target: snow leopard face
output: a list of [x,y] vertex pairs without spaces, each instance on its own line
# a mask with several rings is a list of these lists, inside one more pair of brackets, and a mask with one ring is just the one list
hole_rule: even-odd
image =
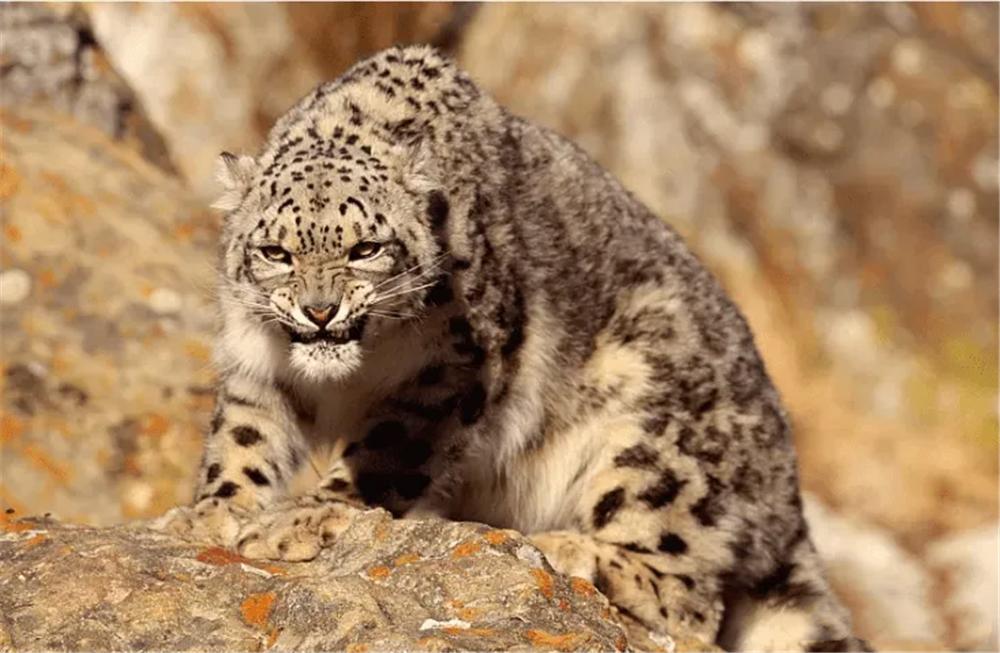
[[442,286],[441,244],[434,236],[434,226],[447,212],[447,200],[442,192],[406,184],[408,158],[396,148],[379,142],[367,142],[333,117],[290,132],[258,161],[224,153],[220,161],[222,181],[239,195],[223,198],[222,203],[238,201],[227,220],[223,238],[224,250],[222,305],[230,337],[265,338],[271,359],[282,359],[292,373],[314,381],[347,377],[361,365],[366,348],[374,344],[381,333],[418,319]]

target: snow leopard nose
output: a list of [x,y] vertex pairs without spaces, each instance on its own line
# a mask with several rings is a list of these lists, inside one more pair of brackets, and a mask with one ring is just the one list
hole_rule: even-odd
[[335,313],[336,306],[332,304],[328,304],[323,306],[307,306],[303,307],[303,312],[318,328],[323,329],[329,322]]

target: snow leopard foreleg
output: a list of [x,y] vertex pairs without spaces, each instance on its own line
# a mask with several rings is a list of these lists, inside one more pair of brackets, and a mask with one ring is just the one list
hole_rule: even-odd
[[532,535],[531,540],[545,555],[550,564],[561,573],[586,579],[606,595],[617,609],[656,631],[679,637],[690,637],[705,642],[713,642],[722,620],[723,606],[717,578],[696,574],[690,566],[634,543],[617,543],[602,541],[597,535],[570,531],[553,531]]
[[227,546],[233,545],[249,516],[274,503],[285,495],[287,482],[306,456],[298,416],[290,398],[278,388],[260,383],[248,377],[233,375],[223,380],[217,397],[215,410],[206,438],[203,459],[198,474],[194,505],[174,508],[152,523],[154,528],[195,540],[208,541]]
[[372,409],[360,427],[357,436],[341,443],[327,473],[310,495],[282,502],[258,516],[240,533],[238,548],[246,556],[286,560],[302,560],[314,557],[349,525],[357,511],[366,507],[383,507],[396,516],[406,514],[432,487],[441,485],[447,478],[442,453],[454,439],[450,438],[463,423],[480,412],[485,398],[482,385],[470,380],[466,371],[432,363]]

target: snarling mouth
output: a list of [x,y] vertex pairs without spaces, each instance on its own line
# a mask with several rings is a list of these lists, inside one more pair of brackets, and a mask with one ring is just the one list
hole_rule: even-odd
[[359,319],[351,326],[345,329],[340,329],[333,331],[323,330],[311,333],[301,333],[293,330],[287,329],[291,342],[302,344],[310,344],[318,342],[323,342],[338,345],[360,340],[364,329],[365,323],[365,319]]

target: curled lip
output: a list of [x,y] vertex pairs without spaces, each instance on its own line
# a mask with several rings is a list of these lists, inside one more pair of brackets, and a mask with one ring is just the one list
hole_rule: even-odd
[[310,344],[318,342],[324,342],[334,344],[345,344],[353,341],[360,340],[364,327],[364,321],[360,320],[351,326],[345,329],[339,329],[335,331],[322,330],[310,333],[303,333],[287,329],[291,342],[303,344]]

